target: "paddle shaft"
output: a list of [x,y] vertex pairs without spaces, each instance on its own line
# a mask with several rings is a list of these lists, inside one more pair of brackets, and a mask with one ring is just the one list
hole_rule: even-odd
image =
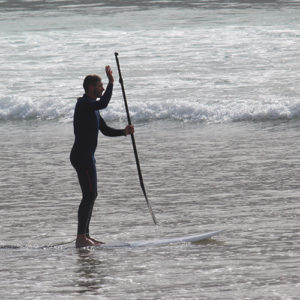
[[[133,132],[131,135],[131,139],[133,147],[136,163],[139,179],[142,190],[149,210],[153,220],[154,224],[156,225],[158,224],[155,216],[150,203],[147,196],[146,191],[144,184],[140,165],[137,150],[135,140]],[[118,69],[119,77],[119,82],[121,86],[124,102],[127,116],[128,124],[132,125],[128,107],[125,91],[124,85],[119,63],[118,54],[119,53],[115,52],[115,56]]]

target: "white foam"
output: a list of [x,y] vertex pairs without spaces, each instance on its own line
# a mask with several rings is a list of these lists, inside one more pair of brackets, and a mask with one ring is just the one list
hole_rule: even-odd
[[[300,60],[298,37],[299,26],[288,13],[281,23],[277,23],[277,15],[266,10],[252,16],[251,10],[245,15],[236,13],[230,17],[219,10],[217,19],[214,10],[182,10],[175,12],[167,8],[159,10],[160,16],[158,21],[156,9],[142,10],[138,12],[122,9],[110,14],[100,6],[93,13],[98,14],[101,19],[101,26],[95,26],[95,19],[85,13],[72,13],[66,18],[64,12],[47,15],[19,14],[17,23],[13,12],[5,14],[6,19],[0,22],[3,29],[1,37],[0,63],[3,67],[0,71],[0,120],[49,119],[71,120],[76,99],[82,92],[81,87],[84,76],[92,72],[104,76],[104,66],[109,63],[117,77],[117,72],[113,52],[117,50],[120,54],[120,60],[131,114],[134,121],[165,119],[202,122],[227,122],[249,120],[293,119],[299,117],[300,104],[299,91],[299,64]],[[109,120],[126,119],[119,85],[116,84],[113,99],[107,111],[102,113]],[[264,22],[258,22],[262,15]]]
[[[222,122],[243,121],[275,120],[278,119],[291,119],[300,117],[300,103],[292,104],[288,101],[269,101],[265,103],[221,103],[217,103],[211,104],[207,103],[203,104],[195,102],[183,102],[168,100],[167,101],[156,103],[150,103],[136,104],[131,107],[131,115],[134,120],[148,120],[169,119],[183,121],[218,123]],[[105,116],[112,119],[124,118],[124,111],[122,107],[116,107],[108,110]]]
[[44,102],[41,100],[34,100],[27,96],[21,96],[16,98],[14,97],[10,97],[0,98],[0,120],[17,120],[40,119],[46,119],[63,118],[67,117],[66,108],[62,109],[61,105],[57,102],[52,101],[52,103],[48,101]]
[[[163,101],[147,101],[149,102],[136,101],[130,104],[130,111],[133,121],[146,121],[166,119],[184,121],[218,123],[222,122],[272,120],[281,119],[292,119],[300,117],[300,102],[292,103],[288,100],[271,100],[262,102],[254,101],[233,101],[227,102],[223,101],[210,103],[203,103],[195,101],[175,100],[170,99]],[[76,100],[73,102],[59,99],[51,102],[49,101],[44,102],[36,100],[35,101],[28,97],[18,97],[17,99],[5,98],[0,98],[0,120],[17,120],[40,119],[59,119],[63,121],[71,121]],[[123,101],[115,101],[105,110],[101,112],[106,120],[125,120],[126,118]]]

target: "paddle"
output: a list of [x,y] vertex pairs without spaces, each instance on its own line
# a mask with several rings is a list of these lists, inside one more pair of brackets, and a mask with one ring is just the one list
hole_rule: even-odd
[[[140,184],[149,210],[155,225],[157,225],[158,224],[154,214],[150,203],[147,196],[144,184],[141,170],[138,155],[135,141],[134,134],[131,134],[131,138],[135,157],[137,168]],[[118,69],[119,77],[119,82],[121,85],[122,92],[126,111],[127,115],[128,125],[132,125],[128,107],[125,91],[124,87],[123,80],[121,73],[119,61],[117,52],[115,52],[115,56]]]

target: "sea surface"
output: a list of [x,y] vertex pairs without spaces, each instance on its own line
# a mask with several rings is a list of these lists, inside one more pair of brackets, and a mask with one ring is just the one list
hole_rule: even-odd
[[[300,299],[300,75],[300,3],[296,1],[216,1],[155,1],[147,0],[66,1],[12,1],[0,0],[0,9],[0,293],[0,299],[258,299],[279,300]],[[140,188],[130,137],[110,138],[100,135],[96,155],[98,175],[98,195],[91,224],[91,232],[95,238],[108,242],[145,240],[224,230],[222,234],[197,244],[176,244],[156,247],[105,249],[76,249],[74,245],[77,223],[77,211],[81,195],[75,172],[69,162],[69,153],[74,140],[72,120],[76,98],[82,95],[82,80],[88,74],[99,74],[106,85],[105,65],[111,65],[115,76],[114,94],[108,108],[100,113],[113,128],[124,128],[127,122],[114,55],[118,51],[129,108],[136,132],[135,136],[147,193],[160,226],[154,226]]]

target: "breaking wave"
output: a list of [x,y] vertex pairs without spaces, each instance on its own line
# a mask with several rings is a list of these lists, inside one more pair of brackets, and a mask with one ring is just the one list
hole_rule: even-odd
[[[167,100],[159,102],[137,102],[130,104],[130,109],[131,115],[134,121],[146,121],[166,119],[190,122],[201,122],[216,123],[240,121],[258,121],[284,119],[295,119],[300,117],[300,102],[294,103],[288,100],[275,101],[253,102],[246,101],[230,102],[200,103],[196,101],[187,103],[187,101]],[[58,119],[62,121],[71,121],[75,102],[70,100],[61,100],[35,101],[30,98],[23,97],[16,99],[6,98],[0,99],[0,121],[13,120],[27,120],[31,119],[44,120]],[[113,102],[102,114],[108,120],[121,120],[126,119],[125,111],[122,101],[119,103]]]

